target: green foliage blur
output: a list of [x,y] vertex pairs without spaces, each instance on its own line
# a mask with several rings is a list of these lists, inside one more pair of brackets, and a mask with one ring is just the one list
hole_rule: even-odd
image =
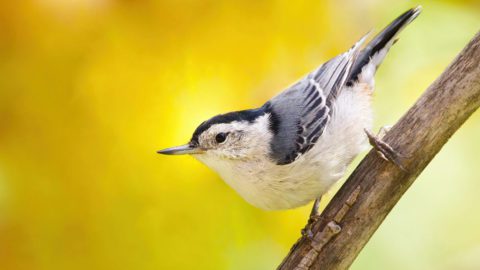
[[[370,29],[379,30],[408,8],[423,4],[424,12],[403,33],[378,72],[375,100],[376,127],[395,123],[480,28],[480,3],[476,1],[387,1],[383,0],[241,1],[200,1],[32,0],[28,1],[3,1],[0,10],[0,270],[45,269],[273,269],[287,253],[306,221],[310,206],[284,212],[265,212],[248,205],[214,173],[191,157],[170,157],[156,155],[155,150],[187,142],[197,125],[214,114],[258,106],[322,62],[345,50]],[[455,135],[398,204],[355,262],[351,269],[480,269],[480,179],[478,170],[480,147],[480,116],[477,112]],[[321,202],[323,208],[341,183]]]

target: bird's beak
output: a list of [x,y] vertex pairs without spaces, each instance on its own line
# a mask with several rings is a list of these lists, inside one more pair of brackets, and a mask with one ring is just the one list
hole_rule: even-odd
[[158,150],[157,153],[159,154],[170,155],[174,155],[193,154],[200,154],[204,152],[203,150],[197,147],[188,144],[184,145],[175,147],[167,148],[162,150]]

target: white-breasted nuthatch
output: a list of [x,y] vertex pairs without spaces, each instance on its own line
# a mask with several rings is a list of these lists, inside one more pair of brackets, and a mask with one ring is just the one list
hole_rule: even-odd
[[[353,158],[368,147],[369,138],[375,142],[375,138],[364,132],[372,127],[371,99],[374,88],[374,77],[376,70],[397,38],[397,34],[420,13],[422,7],[417,7],[402,14],[375,37],[362,49],[365,36],[348,51],[330,60],[267,102],[260,108],[227,113],[215,116],[199,125],[188,144],[157,151],[161,154],[190,154],[214,170],[247,201],[257,207],[270,210],[285,209],[301,206],[321,197],[333,183],[340,179]],[[382,150],[382,144],[377,145],[378,150]],[[382,153],[389,157],[388,151]]]

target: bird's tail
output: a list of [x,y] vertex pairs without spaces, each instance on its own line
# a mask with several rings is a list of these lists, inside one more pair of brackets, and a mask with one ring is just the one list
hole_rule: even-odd
[[391,46],[397,41],[397,36],[400,31],[420,14],[422,7],[418,6],[409,10],[402,14],[372,39],[360,53],[355,63],[352,68],[347,83],[347,87],[358,81],[368,83],[373,86],[373,78],[377,68],[383,60]]

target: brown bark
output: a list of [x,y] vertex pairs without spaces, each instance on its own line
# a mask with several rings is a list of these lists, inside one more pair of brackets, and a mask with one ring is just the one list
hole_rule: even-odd
[[384,160],[373,150],[366,156],[327,206],[313,227],[313,241],[304,237],[300,238],[292,248],[278,269],[347,269],[351,264],[390,211],[413,182],[454,133],[480,105],[480,31],[440,76],[430,86],[419,99],[386,135],[383,140],[404,156],[403,170]]

